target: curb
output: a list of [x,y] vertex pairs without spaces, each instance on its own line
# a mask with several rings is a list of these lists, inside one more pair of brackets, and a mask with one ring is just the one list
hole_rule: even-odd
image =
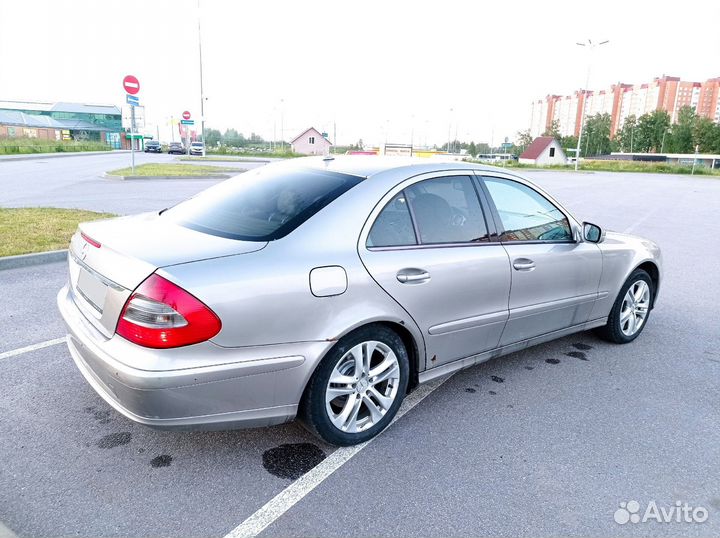
[[8,155],[0,155],[0,163],[5,162],[9,162],[39,159],[57,158],[68,157],[85,156],[100,155],[119,154],[130,153],[130,150],[116,150],[112,151],[82,152],[64,152],[40,154],[30,154]]
[[51,263],[63,261],[67,259],[67,249],[46,252],[26,254],[21,255],[0,257],[0,270],[12,269],[31,266]]
[[167,176],[126,176],[112,175],[104,173],[99,176],[104,179],[117,180],[154,180],[158,179],[162,180],[185,179],[227,179],[234,176],[227,174],[199,175],[189,175]]

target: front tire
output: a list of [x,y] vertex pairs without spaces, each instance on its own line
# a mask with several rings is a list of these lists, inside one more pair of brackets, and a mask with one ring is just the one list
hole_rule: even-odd
[[629,343],[639,336],[647,323],[651,308],[654,295],[654,285],[648,273],[641,269],[636,269],[630,276],[620,290],[609,316],[607,325],[598,329],[598,334],[604,339],[611,342],[621,344]]
[[353,445],[367,441],[382,431],[391,422],[403,400],[407,389],[409,374],[409,358],[404,345],[398,334],[383,325],[370,325],[353,332],[341,339],[323,359],[307,385],[298,416],[307,428],[326,442],[341,446]]

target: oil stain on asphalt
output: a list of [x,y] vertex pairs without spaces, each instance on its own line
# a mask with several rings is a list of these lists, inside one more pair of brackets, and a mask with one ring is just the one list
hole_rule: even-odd
[[593,347],[593,346],[587,344],[581,343],[574,343],[573,346],[575,348],[582,351],[586,351],[594,348]]
[[545,360],[546,363],[553,364],[559,364],[560,362],[560,360],[555,358],[549,358]]
[[566,353],[567,356],[575,358],[586,361],[589,360],[584,352],[578,351],[573,351]]
[[151,467],[155,468],[166,467],[170,466],[173,459],[171,455],[164,454],[154,457],[150,462]]
[[504,378],[497,376],[493,375],[492,377],[491,375],[491,380],[498,383],[502,383],[504,382]]
[[467,388],[465,388],[465,392],[471,393],[475,393],[476,391],[476,389],[469,387]]
[[132,436],[130,432],[118,432],[116,433],[108,434],[97,441],[96,446],[103,449],[108,449],[127,444],[130,442]]
[[292,444],[283,444],[264,452],[262,458],[264,468],[270,473],[280,478],[293,480],[297,479],[312,469],[326,458],[326,454],[316,445],[309,443],[296,443]]

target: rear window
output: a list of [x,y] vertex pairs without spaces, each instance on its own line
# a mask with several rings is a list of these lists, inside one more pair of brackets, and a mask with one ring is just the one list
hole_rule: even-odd
[[189,228],[213,235],[232,239],[252,241],[266,241],[278,239],[288,234],[328,204],[361,181],[360,177],[318,170],[289,170],[281,168],[263,167],[243,174],[212,187],[192,198],[173,207],[162,213],[162,217]]

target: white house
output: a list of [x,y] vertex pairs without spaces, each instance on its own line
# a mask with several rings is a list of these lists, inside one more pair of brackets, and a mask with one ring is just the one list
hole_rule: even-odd
[[540,165],[563,164],[567,164],[567,157],[560,144],[555,138],[548,136],[542,136],[535,139],[519,157],[519,163],[524,164]]
[[318,130],[313,127],[310,127],[292,140],[291,143],[291,150],[296,153],[307,155],[325,155],[329,153],[330,148],[332,145]]

